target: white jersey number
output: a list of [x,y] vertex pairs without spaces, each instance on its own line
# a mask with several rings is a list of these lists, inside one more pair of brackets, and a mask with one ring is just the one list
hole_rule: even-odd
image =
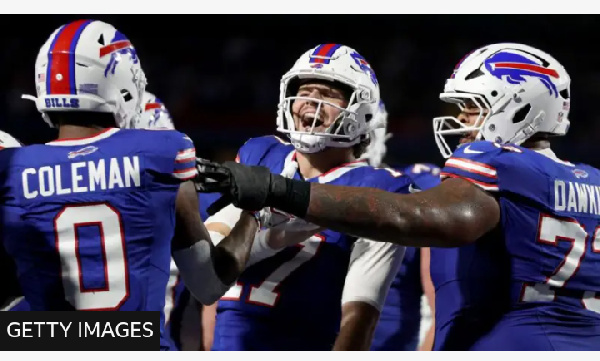
[[[600,293],[588,291],[584,293],[582,302],[587,309],[600,313]],[[592,243],[592,252],[596,253],[600,253],[600,226],[595,229],[594,235],[594,239]]]
[[[121,306],[129,294],[129,287],[124,234],[119,212],[107,203],[98,204],[65,206],[57,215],[54,220],[57,250],[60,257],[62,281],[66,299],[78,310],[114,310]],[[84,275],[84,269],[82,265],[89,256],[85,256],[89,252],[94,252],[94,259],[98,259],[96,251],[98,246],[101,251],[100,259],[102,259],[104,272]],[[98,245],[80,244],[79,232],[81,227],[97,227],[100,236]],[[100,288],[85,288],[84,279],[88,281],[103,281],[104,286]]]
[[[525,302],[540,301],[553,301],[556,297],[555,292],[551,287],[558,288],[563,287],[575,274],[578,270],[584,257],[585,253],[587,240],[590,237],[581,224],[574,220],[567,220],[559,219],[546,215],[542,215],[540,219],[538,237],[537,242],[551,246],[558,246],[558,241],[566,241],[571,242],[571,246],[564,259],[554,271],[552,275],[548,277],[545,283],[541,284],[527,285],[523,291],[521,300]],[[586,292],[582,300],[582,304],[588,309],[596,312],[600,312],[600,299],[596,296],[595,292]],[[600,227],[597,227],[594,233],[594,238],[591,245],[593,253],[600,252]]]
[[[251,287],[246,303],[249,303],[263,306],[274,307],[279,297],[279,293],[277,289],[282,282],[293,272],[316,255],[321,245],[325,240],[324,236],[318,234],[299,244],[302,248],[292,259],[282,264],[269,275],[260,285]],[[243,284],[238,282],[229,289],[220,300],[228,300],[239,301],[243,290]]]

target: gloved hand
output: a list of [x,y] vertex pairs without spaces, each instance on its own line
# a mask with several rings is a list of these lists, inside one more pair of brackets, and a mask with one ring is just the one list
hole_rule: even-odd
[[221,164],[212,162],[197,157],[196,164],[198,174],[194,181],[197,192],[219,192],[224,195],[213,203],[206,211],[211,215],[231,203],[244,210],[255,211],[271,206],[284,210],[297,216],[304,217],[310,200],[310,183],[289,179],[277,174],[272,174],[268,168],[260,166],[249,166],[230,161]]
[[197,157],[196,162],[196,167],[199,173],[194,181],[197,192],[219,192],[224,195],[213,203],[207,210],[211,216],[232,202],[237,207],[247,210],[256,211],[264,208],[270,188],[271,178],[271,173],[269,169],[265,167],[257,166],[252,167],[244,165],[232,161],[228,161],[221,164],[212,162]]

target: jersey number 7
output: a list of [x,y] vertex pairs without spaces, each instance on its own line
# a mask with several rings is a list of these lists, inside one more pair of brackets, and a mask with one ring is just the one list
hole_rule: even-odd
[[[294,271],[314,257],[317,253],[321,245],[325,240],[324,236],[318,234],[297,245],[302,247],[292,259],[283,263],[276,269],[264,280],[258,286],[252,286],[249,292],[246,302],[252,304],[261,306],[274,307],[279,297],[278,286]],[[238,282],[229,289],[220,300],[239,301],[241,297],[244,285]]]
[[[571,219],[560,219],[547,215],[542,214],[540,217],[537,242],[551,246],[558,246],[558,241],[566,241],[571,242],[571,246],[564,259],[543,284],[526,285],[522,292],[521,300],[525,302],[540,301],[553,301],[556,296],[555,292],[551,287],[557,288],[564,287],[567,282],[577,273],[585,256],[587,246],[587,242],[590,236],[581,224],[575,220]],[[600,300],[595,292],[588,291],[585,292],[581,301],[583,305],[586,309],[600,313]],[[591,247],[592,253],[600,253],[600,225],[594,231]]]

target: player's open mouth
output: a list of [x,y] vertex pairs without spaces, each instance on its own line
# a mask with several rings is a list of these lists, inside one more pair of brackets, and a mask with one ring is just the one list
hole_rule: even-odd
[[305,113],[301,116],[301,124],[304,129],[304,131],[309,131],[313,127],[313,123],[314,123],[314,127],[317,128],[323,124],[322,117],[323,116],[319,116],[315,122],[315,113],[309,112]]

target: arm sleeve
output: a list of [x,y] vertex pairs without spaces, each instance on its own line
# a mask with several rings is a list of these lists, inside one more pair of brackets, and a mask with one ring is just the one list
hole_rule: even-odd
[[405,247],[400,246],[389,243],[377,242],[362,238],[360,238],[355,243],[352,250],[349,268],[346,278],[342,298],[342,305],[347,302],[356,301],[368,303],[381,311],[391,284],[399,270],[405,251]]

